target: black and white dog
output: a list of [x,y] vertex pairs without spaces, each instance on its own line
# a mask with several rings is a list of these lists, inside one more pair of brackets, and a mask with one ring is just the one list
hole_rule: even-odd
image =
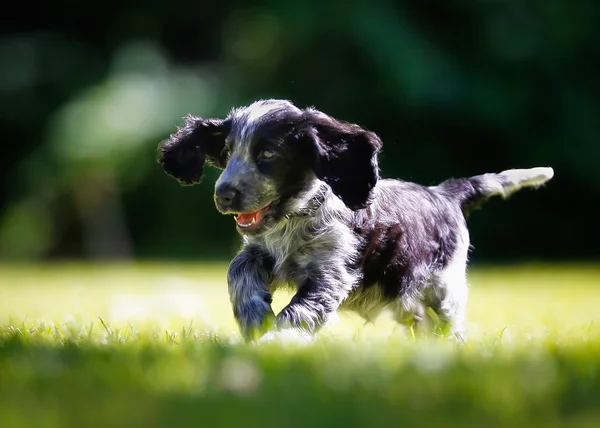
[[[428,331],[433,327],[457,334],[463,333],[468,292],[466,273],[469,237],[465,219],[470,209],[494,195],[507,196],[523,187],[538,187],[553,177],[552,168],[516,169],[445,181],[437,186],[426,186],[394,179],[379,179],[378,155],[383,145],[377,135],[356,125],[339,121],[313,108],[300,109],[285,100],[260,100],[246,107],[233,109],[224,120],[187,116],[184,125],[158,146],[158,160],[164,170],[183,184],[189,185],[201,182],[205,163],[224,170],[216,183],[214,201],[220,213],[236,215],[237,228],[243,239],[242,249],[230,264],[227,278],[233,312],[245,340],[255,340],[266,334],[294,333],[310,337],[340,309],[352,310],[367,320],[372,320],[384,309],[389,309],[399,323]],[[271,309],[272,295],[281,286],[293,287],[296,295],[276,317]]]

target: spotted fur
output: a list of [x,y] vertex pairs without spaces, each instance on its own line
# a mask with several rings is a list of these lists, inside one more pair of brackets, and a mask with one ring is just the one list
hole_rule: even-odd
[[[302,337],[312,336],[341,309],[354,311],[370,322],[387,308],[399,323],[428,331],[435,327],[458,334],[463,333],[468,293],[466,272],[469,241],[466,219],[471,209],[495,194],[505,198],[522,187],[538,187],[554,176],[551,168],[533,168],[448,180],[436,186],[425,186],[396,179],[379,179],[378,157],[382,144],[377,135],[358,126],[339,121],[313,108],[301,109],[284,100],[262,100],[245,107],[233,109],[224,120],[187,117],[184,126],[158,146],[159,161],[167,173],[186,185],[201,182],[204,161],[224,170],[215,186],[215,206],[224,214],[263,212],[262,221],[251,228],[237,227],[242,236],[242,248],[229,267],[227,278],[234,315],[246,340],[257,339],[266,333],[268,338],[278,331],[294,331]],[[272,294],[281,287],[290,287],[296,292],[289,304],[276,316],[271,309]]]

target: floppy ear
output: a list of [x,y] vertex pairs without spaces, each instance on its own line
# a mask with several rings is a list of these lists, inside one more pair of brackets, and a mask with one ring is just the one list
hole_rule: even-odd
[[306,109],[308,123],[313,129],[313,137],[317,146],[318,154],[315,169],[317,177],[327,183],[338,197],[351,209],[355,210],[366,207],[372,199],[372,191],[379,178],[378,154],[382,147],[382,142],[376,134],[366,130],[357,125],[339,121],[313,109]]
[[229,121],[217,119],[204,119],[189,115],[184,118],[185,122],[167,139],[160,143],[157,149],[157,160],[167,174],[178,180],[183,185],[191,185],[201,183],[203,176],[203,168],[205,161],[210,165],[223,169],[227,161],[224,151],[226,137],[229,131]]

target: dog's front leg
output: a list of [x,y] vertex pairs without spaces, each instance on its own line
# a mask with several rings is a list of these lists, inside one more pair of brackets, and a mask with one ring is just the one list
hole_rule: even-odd
[[327,272],[320,272],[307,277],[301,282],[297,292],[288,305],[277,315],[276,326],[279,331],[290,330],[311,337],[335,315],[341,303],[348,295],[346,284],[339,280],[343,275],[336,275],[334,270]]
[[228,288],[234,315],[244,340],[248,342],[259,338],[273,325],[275,317],[271,307],[272,298],[269,288],[272,272],[272,263],[269,255],[260,248],[255,246],[248,246],[232,260],[228,270]]

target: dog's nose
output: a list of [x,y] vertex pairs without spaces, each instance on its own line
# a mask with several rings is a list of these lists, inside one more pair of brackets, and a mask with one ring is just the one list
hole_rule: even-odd
[[215,199],[218,204],[222,207],[227,207],[231,206],[239,192],[232,185],[224,183],[216,187],[215,192]]

